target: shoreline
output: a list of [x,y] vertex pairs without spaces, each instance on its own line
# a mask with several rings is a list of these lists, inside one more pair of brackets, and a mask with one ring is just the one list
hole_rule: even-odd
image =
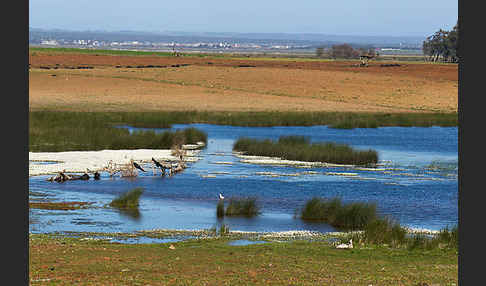
[[[79,237],[84,239],[97,240],[116,240],[119,244],[122,239],[144,238],[159,239],[178,238],[182,241],[196,239],[217,239],[223,237],[229,239],[242,239],[262,241],[275,241],[280,242],[298,240],[317,240],[338,239],[350,235],[363,233],[363,231],[342,231],[324,232],[305,230],[292,230],[267,232],[231,230],[224,234],[218,233],[216,229],[158,229],[153,229],[149,230],[139,230],[131,232],[85,232],[73,231],[55,232],[51,233],[47,232],[33,232],[29,231],[29,236],[36,235],[52,235],[66,237]],[[405,227],[408,235],[416,235],[418,234],[430,236],[435,236],[441,232],[437,230],[431,230],[420,228],[413,228]],[[144,244],[142,242],[134,244]]]
[[[34,176],[56,174],[60,172],[75,173],[85,173],[89,168],[89,172],[104,171],[110,162],[117,164],[127,164],[131,159],[137,162],[150,164],[152,157],[158,160],[178,161],[178,158],[172,155],[172,150],[164,149],[136,149],[134,150],[112,150],[90,151],[76,151],[54,152],[29,152],[29,177]],[[191,145],[183,146],[186,151],[185,162],[195,162],[200,159],[195,156],[201,151],[196,149],[200,144],[196,145]],[[46,164],[36,164],[36,162],[53,162]]]

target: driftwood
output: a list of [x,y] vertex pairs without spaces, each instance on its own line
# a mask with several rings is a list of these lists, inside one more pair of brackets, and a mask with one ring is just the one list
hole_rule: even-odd
[[[65,173],[65,170],[61,171],[63,172],[59,172],[59,174],[55,176],[53,176],[47,179],[47,181],[55,181],[60,183],[63,182],[73,180],[89,180],[90,178],[89,174],[87,173],[82,174],[84,175],[69,175]],[[99,180],[100,178],[100,174],[97,172],[94,173],[94,178],[95,180]]]
[[132,159],[127,163],[123,164],[119,164],[115,163],[111,160],[109,161],[108,165],[103,169],[108,172],[110,176],[111,177],[118,173],[120,173],[122,178],[123,177],[134,177],[138,176],[138,172],[137,169],[134,164],[134,160]]
[[167,162],[161,161],[163,162],[158,162],[153,159],[154,162],[153,169],[154,176],[156,173],[155,169],[158,168],[161,172],[161,176],[167,176],[165,175],[171,176],[187,168],[186,164],[182,161],[180,161],[176,163]]
[[[186,155],[186,151],[179,147],[173,149],[173,155],[178,157],[178,159],[174,164],[174,161],[163,161],[159,162],[152,158],[154,164],[153,169],[154,176],[156,174],[155,167],[161,170],[161,176],[172,176],[184,170],[187,166],[184,157]],[[111,160],[109,161],[107,166],[102,169],[110,174],[110,178],[119,173],[123,177],[134,177],[138,176],[138,170],[146,172],[142,167],[131,159],[128,163],[120,164],[115,163]],[[47,181],[65,182],[71,180],[90,180],[89,169],[82,175],[67,175],[65,169],[57,175],[47,179]],[[100,173],[96,171],[92,177],[96,180],[100,180]]]

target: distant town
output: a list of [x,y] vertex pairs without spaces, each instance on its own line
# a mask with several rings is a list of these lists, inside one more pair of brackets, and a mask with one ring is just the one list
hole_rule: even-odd
[[197,34],[193,35],[187,34],[161,34],[141,32],[110,32],[70,31],[29,29],[29,44],[34,46],[115,49],[160,51],[213,52],[258,53],[314,53],[317,47],[329,47],[335,44],[348,43],[357,48],[374,48],[382,54],[422,54],[422,42],[420,38],[412,38],[360,37],[330,36],[304,35],[274,34],[255,34],[249,35],[229,34]]

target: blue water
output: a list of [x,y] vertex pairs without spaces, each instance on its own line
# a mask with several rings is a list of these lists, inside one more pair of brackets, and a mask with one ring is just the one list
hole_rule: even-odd
[[[301,127],[236,127],[201,124],[175,125],[172,129],[181,129],[193,126],[208,133],[208,146],[198,155],[202,158],[183,172],[169,178],[154,176],[151,171],[141,174],[136,179],[112,178],[102,173],[102,180],[76,181],[61,183],[46,182],[47,175],[29,178],[29,189],[32,194],[31,199],[38,199],[44,194],[44,199],[62,201],[94,201],[94,208],[72,211],[30,210],[30,232],[80,231],[115,232],[127,232],[152,229],[204,229],[226,224],[231,230],[260,231],[311,230],[326,232],[335,230],[330,226],[322,223],[307,223],[295,218],[293,213],[313,196],[329,197],[339,196],[344,202],[359,201],[376,202],[379,214],[390,216],[406,226],[436,230],[458,224],[458,153],[457,149],[458,131],[457,127],[386,127],[371,129],[332,129],[325,126]],[[361,170],[356,168],[334,167],[309,168],[242,163],[232,152],[232,146],[237,138],[243,137],[278,139],[282,135],[306,135],[314,142],[330,142],[344,143],[359,149],[373,149],[378,151],[380,163],[377,170]],[[262,207],[262,215],[255,219],[239,218],[226,218],[218,221],[215,212],[219,192],[226,197],[237,196],[256,196]],[[139,214],[135,215],[122,213],[105,205],[118,195],[135,187],[143,187],[145,191],[141,197]],[[351,177],[330,175],[326,172],[357,174]],[[284,176],[298,172],[300,176]],[[152,170],[151,164],[146,164],[146,169]],[[277,176],[268,176],[269,172]],[[161,132],[167,129],[157,129]]]
[[259,241],[241,240],[234,240],[229,242],[228,241],[228,245],[237,246],[244,246],[256,244],[261,244],[268,243],[265,241]]

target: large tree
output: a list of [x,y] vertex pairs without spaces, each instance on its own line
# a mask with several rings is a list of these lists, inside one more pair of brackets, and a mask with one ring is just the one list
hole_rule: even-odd
[[423,47],[422,47],[424,55],[431,61],[437,61],[441,60],[445,62],[459,62],[459,55],[457,49],[459,42],[459,23],[457,23],[451,31],[446,31],[441,29],[433,34],[432,36],[427,37],[426,41],[423,42]]

